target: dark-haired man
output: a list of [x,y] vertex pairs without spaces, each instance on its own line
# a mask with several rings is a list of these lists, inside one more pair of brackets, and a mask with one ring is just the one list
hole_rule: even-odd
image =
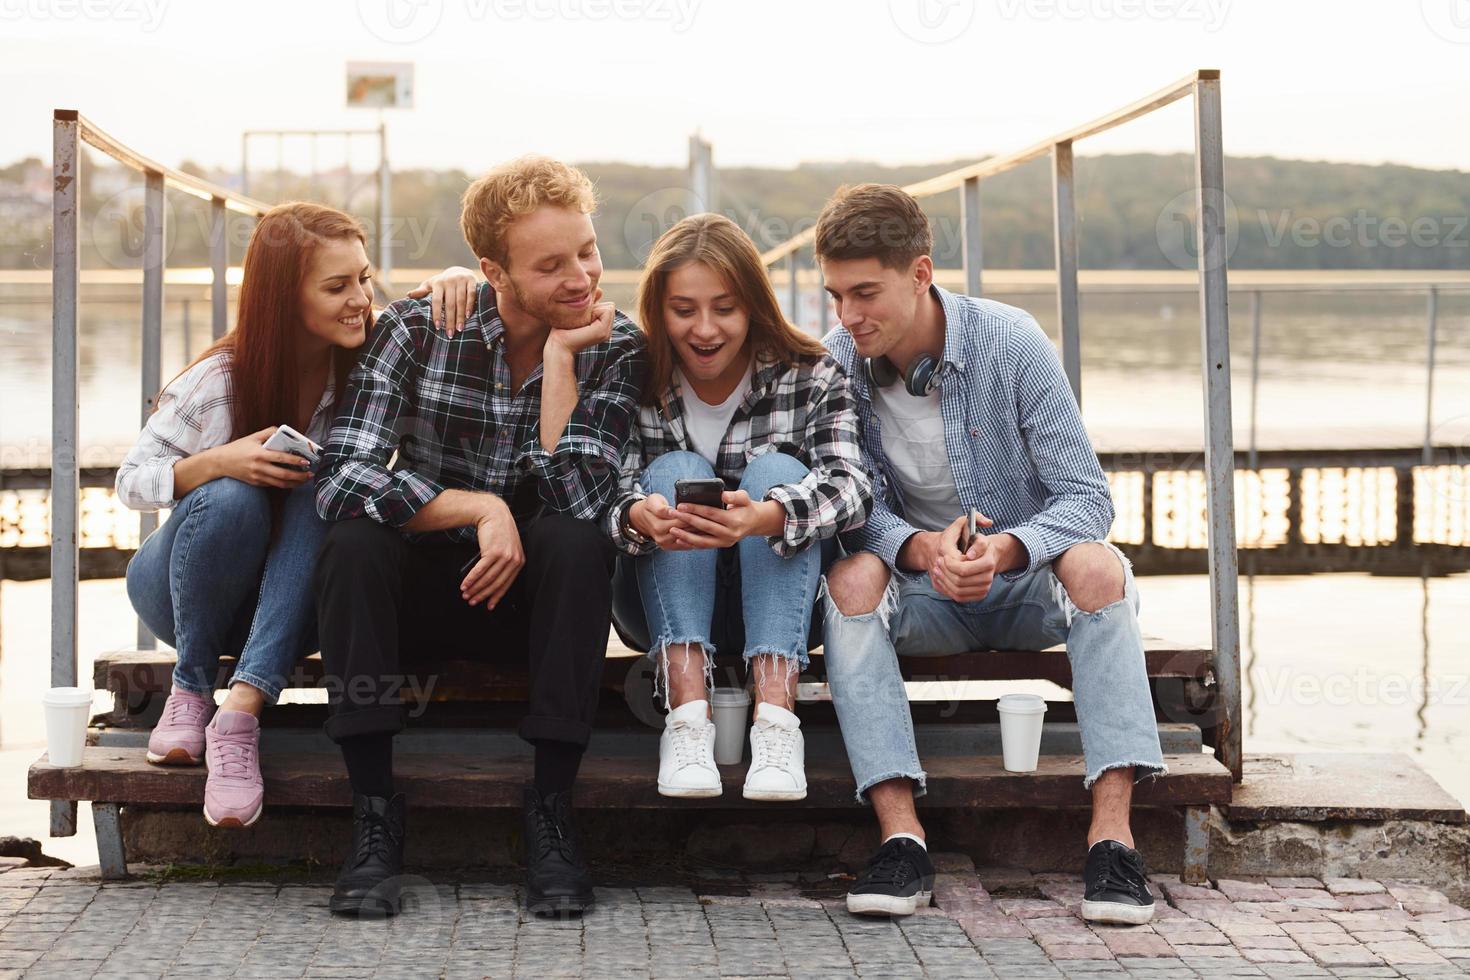
[[[1130,566],[1122,553],[1104,540],[1114,516],[1108,487],[1054,348],[1029,313],[994,301],[955,295],[934,284],[930,226],[917,201],[897,187],[869,184],[841,189],[817,219],[815,250],[841,323],[825,342],[852,378],[864,452],[875,486],[873,513],[851,543],[862,549],[831,568],[825,640],[831,689],[861,799],[872,802],[884,841],[846,899],[855,914],[908,914],[928,901],[934,875],[913,801],[926,790],[896,655],[939,655],[977,649],[1041,649],[1066,641],[1093,809],[1082,912],[1091,921],[1138,923],[1150,920],[1154,906],[1128,823],[1133,782],[1164,771],[1137,619],[1138,596]],[[960,547],[969,512],[979,511],[982,532]]]

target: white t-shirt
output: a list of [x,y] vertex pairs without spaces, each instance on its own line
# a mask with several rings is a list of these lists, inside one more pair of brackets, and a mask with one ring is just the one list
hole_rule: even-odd
[[871,386],[873,407],[879,419],[883,451],[901,492],[906,523],[922,530],[936,531],[944,529],[965,511],[959,497],[947,454],[940,404],[940,393],[937,389],[925,397],[914,397],[900,382],[887,387]]
[[715,466],[720,447],[734,415],[752,387],[753,363],[742,380],[725,400],[715,405],[708,404],[699,397],[682,373],[676,370],[684,411],[686,431],[691,449]]

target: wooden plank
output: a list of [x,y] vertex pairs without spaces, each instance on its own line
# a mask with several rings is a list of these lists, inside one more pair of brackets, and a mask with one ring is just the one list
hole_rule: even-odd
[[[1043,651],[982,651],[935,657],[901,657],[900,667],[907,680],[954,682],[980,680],[1040,679],[1070,685],[1070,665],[1064,648],[1059,646]],[[510,701],[526,699],[527,674],[523,665],[454,660],[428,668],[438,677],[431,701],[472,700]],[[103,653],[94,660],[94,687],[122,695],[167,692],[175,659],[173,652],[126,650]],[[1210,651],[1148,636],[1145,640],[1146,669],[1151,678],[1198,678],[1210,665]],[[612,639],[603,676],[603,689],[622,692],[630,668],[640,655]],[[318,687],[323,674],[319,653],[300,660],[288,687]],[[826,676],[822,652],[813,652],[807,679],[818,680]],[[234,658],[222,658],[221,678],[227,678],[234,665]]]
[[[87,800],[131,804],[193,806],[202,802],[206,772],[203,767],[165,767],[148,765],[143,748],[124,749],[87,747],[81,768],[50,767],[44,757],[30,768],[27,793],[31,799]],[[997,756],[936,757],[925,764],[930,777],[923,807],[1006,808],[1090,805],[1090,794],[1082,789],[1083,759],[1076,755],[1043,757],[1034,773],[1008,773]],[[397,753],[394,770],[399,786],[415,806],[459,808],[518,807],[531,771],[531,760],[466,755]],[[656,793],[657,757],[650,753],[646,758],[590,757],[583,761],[575,798],[580,806],[653,808],[695,806],[722,808],[772,807],[769,803],[753,804],[740,796],[744,765],[722,767],[725,796],[711,800],[670,801]],[[261,759],[268,806],[349,806],[351,793],[340,757],[329,753],[304,753]],[[1177,806],[1228,803],[1231,793],[1230,773],[1207,754],[1165,756],[1171,774],[1136,786],[1134,803],[1147,806]],[[856,806],[851,771],[845,761],[833,760],[807,766],[809,795],[800,808]]]

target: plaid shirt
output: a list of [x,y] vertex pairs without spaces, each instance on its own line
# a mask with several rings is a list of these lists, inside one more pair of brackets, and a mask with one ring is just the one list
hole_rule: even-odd
[[[1055,349],[1030,313],[994,301],[956,295],[934,285],[933,292],[943,305],[946,327],[940,378],[940,402],[949,461],[962,506],[980,511],[995,522],[987,533],[1010,532],[1025,546],[1029,563],[1002,576],[1013,579],[1044,567],[1076,542],[1104,539],[1115,517],[1108,484],[1088,437]],[[909,537],[919,531],[903,519],[902,494],[883,451],[882,434],[852,337],[840,326],[824,338],[835,359],[849,371],[861,425],[863,453],[876,482],[873,515],[851,545],[875,553],[896,570],[898,553]]]
[[[327,521],[366,517],[399,528],[444,490],[453,488],[499,495],[509,503],[524,489],[553,511],[588,520],[598,520],[617,487],[619,452],[628,434],[646,372],[642,335],[625,315],[616,313],[611,340],[582,350],[574,358],[580,398],[553,452],[544,451],[539,436],[542,366],[538,364],[517,393],[511,390],[511,371],[505,357],[505,333],[492,288],[481,283],[473,316],[452,340],[432,327],[428,300],[402,300],[391,304],[377,320],[368,344],[350,376],[335,425],[327,439],[317,486],[317,511]],[[473,529],[463,527],[438,535],[471,541]]]
[[[782,535],[768,539],[774,552],[783,557],[797,553],[815,541],[859,528],[865,521],[871,500],[871,482],[863,465],[858,439],[858,425],[846,375],[830,356],[804,356],[791,368],[770,360],[758,360],[750,391],[736,411],[717,452],[715,472],[731,489],[737,487],[750,459],[768,452],[783,452],[801,460],[812,471],[801,482],[773,487],[764,499],[778,501],[787,512]],[[670,451],[690,450],[680,386],[677,378],[656,405],[640,407],[636,426],[624,449],[619,499],[609,508],[606,524],[614,544],[628,555],[647,555],[657,548],[652,542],[636,543],[621,531],[624,510],[646,495],[637,482],[648,462]]]

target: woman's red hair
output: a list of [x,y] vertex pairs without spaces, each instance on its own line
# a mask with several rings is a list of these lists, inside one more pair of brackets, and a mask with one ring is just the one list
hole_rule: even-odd
[[[366,245],[366,235],[360,223],[348,214],[318,204],[295,202],[273,207],[261,218],[251,237],[245,254],[235,327],[201,354],[195,363],[223,350],[232,354],[233,439],[276,425],[296,422],[299,409],[297,351],[302,322],[299,291],[315,250],[324,244],[354,239]],[[336,392],[341,395],[356,352],[337,347],[333,352]]]

